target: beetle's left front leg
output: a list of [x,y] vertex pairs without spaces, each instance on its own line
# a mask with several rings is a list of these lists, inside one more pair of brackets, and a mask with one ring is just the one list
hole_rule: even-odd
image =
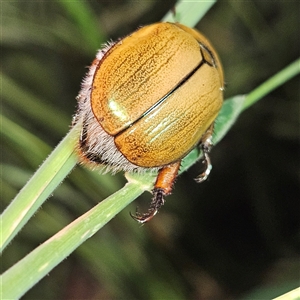
[[135,220],[141,223],[145,223],[152,219],[156,214],[161,206],[165,204],[164,196],[165,196],[171,193],[174,182],[178,174],[179,169],[181,161],[172,164],[164,167],[161,169],[159,171],[153,191],[153,197],[149,208],[147,213],[143,213],[141,214],[137,212],[136,215],[131,215]]

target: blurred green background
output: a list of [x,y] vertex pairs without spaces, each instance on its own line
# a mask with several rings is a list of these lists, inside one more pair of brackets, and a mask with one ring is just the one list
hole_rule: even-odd
[[[212,151],[213,171],[208,181],[199,185],[192,179],[202,171],[200,163],[178,178],[172,195],[168,196],[166,204],[151,222],[141,227],[129,217],[129,211],[134,212],[136,206],[146,208],[152,196],[147,192],[125,210],[57,267],[26,294],[22,299],[235,299],[240,298],[267,299],[277,291],[290,290],[300,278],[299,185],[299,108],[300,93],[298,76],[243,113],[231,131]],[[82,1],[76,2],[28,1],[2,2],[1,72],[2,82],[2,114],[12,122],[10,128],[17,124],[45,143],[41,144],[29,138],[27,146],[32,147],[32,153],[24,150],[7,128],[1,135],[1,205],[3,210],[69,129],[76,106],[75,98],[80,88],[80,83],[97,50],[105,41],[127,35],[139,26],[159,21],[173,5],[175,1]],[[300,1],[218,1],[196,27],[211,40],[223,61],[226,83],[225,98],[249,92],[300,56]],[[125,183],[123,174],[98,176],[97,180],[91,180],[88,170],[78,166],[7,248],[2,257],[2,272],[51,236]]]

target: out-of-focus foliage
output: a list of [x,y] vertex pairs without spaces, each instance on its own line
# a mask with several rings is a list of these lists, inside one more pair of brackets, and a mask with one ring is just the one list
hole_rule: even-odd
[[[199,173],[200,163],[178,178],[173,194],[167,198],[167,203],[153,221],[142,227],[129,219],[129,208],[125,210],[100,232],[82,246],[22,298],[27,299],[182,299],[186,298],[205,299],[230,299],[262,289],[253,295],[271,295],[276,288],[290,289],[299,274],[299,77],[285,84],[250,109],[244,112],[232,130],[212,152],[214,169],[209,180],[199,186],[192,179]],[[82,78],[96,51],[106,40],[128,34],[140,25],[159,21],[173,5],[167,1],[144,1],[76,2],[68,6],[64,2],[38,1],[2,2],[1,74],[2,78],[2,113],[12,121],[22,126],[51,147],[55,147],[68,130],[76,105],[75,99]],[[251,92],[258,85],[296,59],[299,55],[300,6],[298,1],[281,2],[250,1],[219,1],[196,27],[211,39],[223,62],[227,87],[225,97]],[[124,181],[122,174],[99,176],[99,182],[86,180],[86,170],[78,167],[27,225],[3,254],[2,272],[64,226],[122,185]],[[39,156],[33,151],[32,158],[3,134],[1,141],[1,202],[3,209],[28,179],[49,152],[49,148],[41,144]],[[140,206],[147,205],[151,196],[145,193],[138,201]],[[136,202],[130,209],[134,211]]]

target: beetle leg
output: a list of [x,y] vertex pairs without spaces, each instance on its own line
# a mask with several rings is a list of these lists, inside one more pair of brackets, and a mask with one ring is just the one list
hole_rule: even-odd
[[164,196],[165,196],[171,193],[173,184],[177,176],[181,161],[172,164],[164,167],[161,169],[159,171],[153,191],[153,197],[149,208],[146,213],[140,213],[138,212],[134,215],[131,214],[131,217],[140,223],[145,223],[151,220],[156,214],[161,206],[165,204]]
[[211,171],[212,167],[211,161],[209,156],[209,152],[210,152],[213,145],[212,141],[212,137],[214,124],[212,124],[205,133],[201,139],[200,148],[202,150],[204,157],[203,163],[205,164],[205,168],[204,172],[203,172],[195,178],[196,182],[200,183],[206,180],[208,177]]

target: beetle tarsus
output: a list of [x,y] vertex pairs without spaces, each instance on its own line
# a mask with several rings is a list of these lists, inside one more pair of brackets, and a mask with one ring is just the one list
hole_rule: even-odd
[[157,188],[159,189],[154,189],[153,192],[154,195],[151,202],[150,206],[147,212],[145,213],[140,213],[136,211],[136,214],[134,215],[130,213],[131,217],[138,222],[142,224],[147,222],[151,220],[157,213],[160,207],[165,204],[164,196],[165,194],[163,189],[161,189]]
[[199,183],[200,183],[206,180],[208,177],[211,171],[212,167],[211,161],[209,156],[208,153],[204,152],[204,158],[203,162],[206,166],[204,172],[203,172],[195,178],[196,182]]
[[205,140],[201,145],[201,148],[203,152],[204,156],[204,158],[203,163],[205,164],[205,168],[204,172],[203,172],[195,178],[196,182],[199,183],[200,183],[206,180],[208,177],[212,169],[212,166],[211,161],[209,156],[209,152],[210,152],[213,145],[212,143],[211,136]]

